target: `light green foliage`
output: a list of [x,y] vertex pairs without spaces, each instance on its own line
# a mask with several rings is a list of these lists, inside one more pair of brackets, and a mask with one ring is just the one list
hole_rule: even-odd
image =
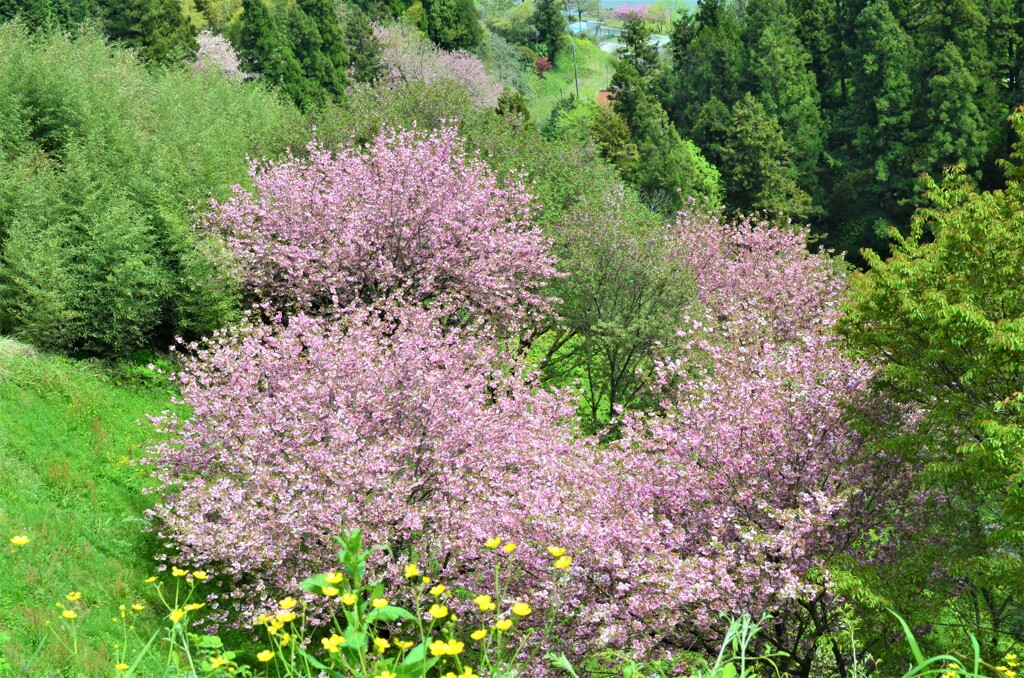
[[[930,507],[933,522],[923,535],[943,534],[943,567],[967,583],[949,606],[949,614],[968,629],[982,625],[991,632],[980,634],[986,653],[994,654],[1022,639],[1023,573],[1019,554],[1024,543],[1024,452],[1024,186],[1014,177],[1002,192],[975,193],[965,180],[962,167],[951,172],[941,186],[925,181],[930,207],[916,212],[909,237],[896,236],[891,259],[884,261],[875,253],[865,254],[872,270],[854,279],[854,300],[842,328],[852,345],[871,358],[885,359],[875,384],[880,394],[910,408],[910,421],[875,431],[882,444],[899,446],[911,459],[921,460],[923,487],[942,493]],[[939,583],[920,581],[899,592],[912,600]],[[1018,112],[1013,126],[1024,131],[1024,120]],[[933,577],[927,565],[921,576]]]
[[[79,675],[71,668],[76,665],[94,676],[112,675],[111,646],[123,641],[118,625],[112,622],[119,604],[143,603],[147,608],[134,616],[139,635],[151,634],[160,624],[159,603],[142,581],[153,572],[154,564],[149,556],[159,547],[143,530],[142,513],[152,502],[140,492],[147,482],[144,471],[129,462],[139,458],[153,434],[145,415],[170,408],[170,393],[165,380],[162,386],[126,386],[101,371],[58,358],[44,357],[9,339],[0,338],[0,575],[3,593],[0,603],[0,626],[11,639],[0,647],[0,667],[4,656],[18,675]],[[54,606],[70,591],[82,591],[79,619],[79,656],[77,660],[53,638],[46,624],[61,625],[60,610]],[[14,551],[8,541],[12,535],[30,535],[32,542]],[[156,675],[162,665],[151,660],[142,665],[143,675]],[[43,644],[26,673],[19,671]]]
[[234,282],[224,277],[216,244],[200,238],[192,228],[195,215],[211,197],[224,197],[232,184],[247,179],[246,154],[278,153],[297,118],[294,112],[258,87],[240,87],[213,73],[198,73],[183,69],[149,73],[125,53],[110,49],[93,33],[74,40],[56,36],[30,42],[21,30],[0,26],[0,90],[9,93],[0,103],[0,151],[6,159],[0,168],[0,330],[56,350],[120,356],[145,346],[167,347],[175,335],[198,336],[224,325],[238,313]]

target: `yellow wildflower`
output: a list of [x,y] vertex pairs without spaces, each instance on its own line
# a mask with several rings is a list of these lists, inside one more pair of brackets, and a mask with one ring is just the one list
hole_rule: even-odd
[[332,634],[329,638],[325,638],[321,640],[324,649],[331,653],[335,653],[339,651],[339,645],[345,642],[345,637],[336,634]]
[[429,590],[429,593],[434,596],[439,596],[446,590],[446,586],[442,584],[438,584],[433,587]]
[[386,670],[385,670],[373,678],[397,678],[397,674]]
[[514,604],[511,611],[516,615],[524,617],[528,615],[532,612],[532,608],[527,603],[519,602]]
[[478,678],[478,674],[475,674],[471,666],[465,666],[463,672],[463,673],[456,677],[458,678]]
[[274,658],[275,654],[274,652],[268,649],[265,649],[257,654],[257,659],[261,662],[269,662]]
[[172,611],[169,615],[169,619],[173,622],[177,622],[181,620],[185,615],[185,611],[179,608]]
[[273,636],[278,634],[284,626],[284,623],[274,618],[267,626],[267,630],[269,634]]
[[340,583],[343,579],[343,573],[333,572],[333,571],[326,574],[325,577],[326,581],[330,584],[335,584]]
[[492,600],[491,596],[485,594],[483,595],[479,595],[474,598],[474,601],[478,606],[481,611],[491,611],[496,609],[496,604]]
[[1010,661],[1014,661],[1017,659],[1017,655],[1013,653],[1009,653],[1004,656],[1004,660]]
[[277,614],[275,618],[279,623],[283,624],[292,622],[296,619],[296,615],[294,612],[286,611],[282,611]]
[[280,635],[279,640],[280,647],[284,647],[288,645],[291,639],[290,633],[285,632]]
[[448,615],[449,610],[446,606],[434,604],[429,608],[429,614],[435,619],[441,619]]
[[421,573],[419,569],[417,564],[413,563],[405,565],[404,574],[405,578],[411,578],[415,577],[420,576]]
[[448,650],[447,654],[453,656],[460,654],[464,648],[464,643],[455,639],[448,640]]
[[415,644],[411,641],[405,641],[397,639],[393,642],[399,649],[405,650],[410,648]]
[[386,598],[377,598],[372,601],[372,607],[376,609],[380,609],[386,607],[389,602]]
[[555,564],[555,569],[566,569],[571,565],[572,561],[572,556],[561,556],[556,559]]
[[423,576],[421,580],[422,584],[426,585],[430,584],[431,580],[431,578],[427,576]]
[[195,611],[200,609],[205,606],[205,603],[190,603],[183,606],[185,611]]
[[137,603],[135,603],[131,605],[132,610],[137,611],[137,612],[142,610],[146,607],[144,605]]
[[508,631],[511,627],[513,623],[511,619],[500,619],[495,624],[495,628],[501,631]]
[[226,666],[230,664],[230,660],[223,657],[210,657],[209,661],[213,669],[217,669]]
[[335,587],[331,586],[320,587],[323,595],[329,597],[333,597],[338,595],[339,589]]
[[25,535],[17,535],[10,538],[10,543],[16,546],[24,546],[30,542],[30,538]]
[[497,548],[501,543],[501,539],[496,537],[485,540],[485,547],[492,550]]
[[559,558],[565,554],[565,548],[554,546],[550,546],[546,548],[548,552],[552,557]]
[[202,570],[196,570],[192,572],[192,576],[196,579],[200,581],[204,581],[209,577],[208,573]]
[[351,593],[343,594],[341,597],[343,604],[350,606],[354,606],[358,600],[356,595]]
[[511,542],[510,542],[501,547],[505,553],[509,553],[513,552],[516,548],[516,544]]
[[187,571],[172,565],[172,575],[175,577],[185,577],[188,573]]
[[484,639],[488,632],[484,629],[478,629],[470,634],[470,637],[474,640],[478,641]]
[[442,640],[437,640],[430,643],[429,648],[432,655],[437,656],[449,655],[454,656],[460,654],[463,650],[465,644],[452,638],[450,641],[446,642]]
[[66,600],[73,602],[79,600],[82,594],[76,591],[72,591],[65,596]]
[[155,576],[151,576],[145,580],[145,583],[153,583],[157,581],[157,577]]
[[130,667],[129,665],[123,662],[116,664],[114,668],[118,671],[125,671],[129,669]]
[[297,605],[297,600],[290,596],[278,601],[279,607],[283,610],[289,610],[293,608]]
[[389,641],[383,638],[376,637],[373,639],[373,643],[378,653],[383,654],[391,645]]
[[78,615],[72,610],[65,610],[61,613],[64,618],[69,619],[75,619]]

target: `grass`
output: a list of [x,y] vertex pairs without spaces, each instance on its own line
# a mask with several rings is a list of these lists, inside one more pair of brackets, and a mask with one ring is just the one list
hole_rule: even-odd
[[573,38],[569,38],[565,49],[557,55],[553,68],[542,77],[532,73],[528,76],[535,95],[534,99],[530,102],[531,117],[540,124],[546,121],[557,102],[575,93],[575,85],[571,44],[575,44],[580,96],[581,99],[593,101],[598,90],[608,88],[614,69],[613,56],[604,52],[592,42]]
[[[135,620],[139,634],[148,638],[161,620],[151,588],[142,581],[154,572],[155,539],[143,531],[143,513],[152,501],[140,492],[147,481],[143,470],[129,463],[140,456],[154,432],[144,416],[170,407],[168,386],[129,384],[98,367],[41,354],[12,340],[0,338],[0,590],[0,641],[0,676],[5,663],[19,675],[46,676],[82,671],[92,675],[112,675],[114,645],[122,642],[118,624],[112,621],[120,604],[143,603],[146,607]],[[47,624],[63,624],[56,606],[69,591],[81,591],[76,623],[80,642],[77,671],[69,665],[71,654],[51,634]],[[31,543],[17,548],[8,541],[13,535],[29,535]]]

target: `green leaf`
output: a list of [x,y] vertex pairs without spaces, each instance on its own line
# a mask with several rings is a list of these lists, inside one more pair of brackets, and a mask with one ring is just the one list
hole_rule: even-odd
[[306,579],[299,584],[300,588],[308,592],[319,594],[324,586],[331,586],[326,579],[326,574],[317,574]]
[[414,615],[402,608],[394,606],[387,606],[383,608],[374,609],[365,617],[366,623],[383,622],[390,622],[399,619],[404,619],[414,621],[415,619]]

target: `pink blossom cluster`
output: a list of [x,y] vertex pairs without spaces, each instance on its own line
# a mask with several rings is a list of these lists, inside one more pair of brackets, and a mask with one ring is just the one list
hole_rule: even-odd
[[435,311],[408,307],[353,308],[331,319],[298,314],[286,320],[219,334],[205,347],[190,345],[183,370],[177,375],[182,401],[194,409],[186,421],[167,416],[161,423],[174,435],[156,448],[149,462],[163,494],[152,514],[175,560],[209,570],[228,594],[210,596],[215,621],[228,621],[230,611],[248,620],[283,592],[293,592],[304,577],[332,568],[336,547],[331,537],[356,527],[363,528],[367,544],[393,546],[398,559],[378,564],[401,582],[400,567],[413,553],[424,563],[448,565],[444,581],[487,591],[493,570],[481,544],[496,534],[524,545],[514,557],[535,575],[551,565],[544,547],[556,539],[573,487],[565,482],[586,447],[561,423],[571,418],[575,404],[563,394],[534,388],[522,366],[500,352],[486,335],[466,328],[443,328]]
[[636,17],[642,19],[647,19],[652,7],[646,3],[641,5],[621,6],[612,10],[611,15],[614,19],[624,21],[632,17]]
[[212,67],[231,80],[242,80],[248,78],[250,74],[245,73],[241,70],[238,56],[230,42],[223,36],[204,29],[199,33],[198,40],[199,49],[192,67],[198,70],[203,70],[208,67]]
[[375,26],[375,33],[383,48],[380,61],[390,76],[391,85],[395,86],[413,81],[422,81],[428,86],[441,80],[453,80],[465,86],[471,101],[477,108],[490,109],[495,108],[503,87],[487,73],[479,57],[463,50],[445,51],[409,27],[396,23],[388,26]]
[[278,307],[306,311],[399,295],[409,303],[428,303],[495,319],[499,324],[511,328],[549,305],[542,291],[546,280],[556,273],[548,242],[532,223],[531,198],[519,183],[501,184],[481,160],[467,157],[455,128],[449,127],[429,135],[413,131],[384,131],[368,149],[349,147],[331,151],[312,142],[305,158],[288,157],[285,161],[252,166],[253,192],[236,186],[233,197],[215,206],[205,225],[222,236],[237,260],[241,278],[253,297]]

